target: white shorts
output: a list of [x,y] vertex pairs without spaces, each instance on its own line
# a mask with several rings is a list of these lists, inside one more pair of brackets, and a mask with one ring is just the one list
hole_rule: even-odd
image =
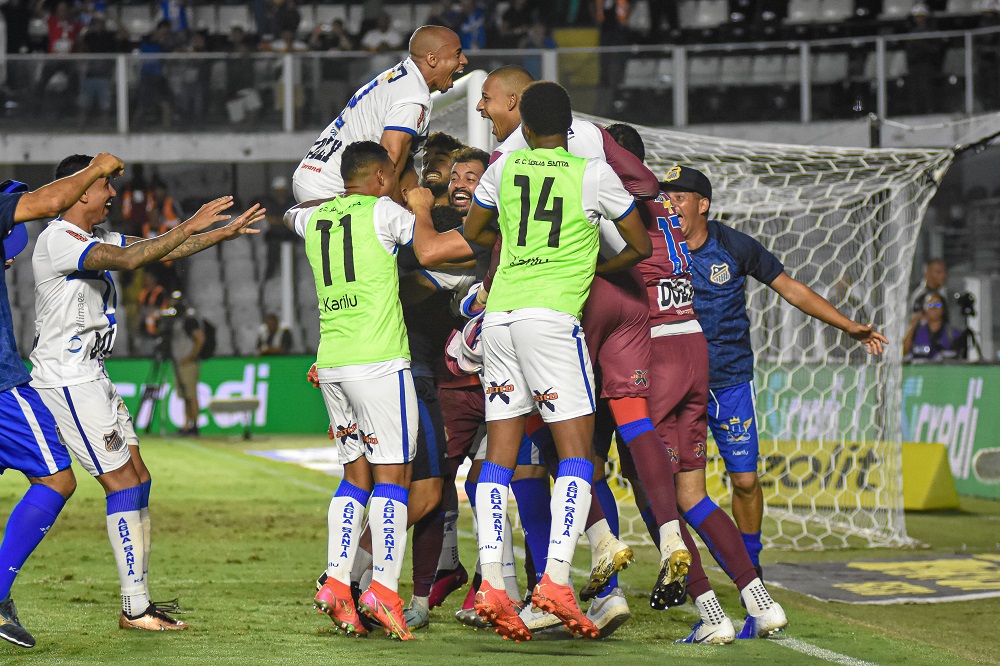
[[105,378],[61,388],[38,388],[37,392],[55,419],[60,437],[76,459],[93,477],[117,470],[130,461],[129,445],[138,445],[139,441],[134,428],[131,416],[111,380]]
[[486,394],[486,421],[501,420],[525,415],[536,409],[545,422],[553,423],[591,414],[595,411],[593,373],[583,332],[577,318],[552,312],[534,317],[522,317],[511,320],[503,313],[487,314],[482,331],[484,358],[483,382]]
[[416,394],[410,370],[405,369],[379,377],[327,383],[321,381],[321,388],[337,444],[341,465],[352,462],[364,455],[371,464],[400,464],[412,461],[416,451],[419,416]]

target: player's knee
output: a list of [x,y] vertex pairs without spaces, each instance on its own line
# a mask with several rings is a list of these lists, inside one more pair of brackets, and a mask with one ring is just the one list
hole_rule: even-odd
[[71,468],[66,468],[46,477],[37,477],[30,479],[34,483],[38,483],[47,487],[57,492],[68,500],[76,490],[77,484],[76,478]]
[[740,472],[736,473],[731,473],[730,477],[734,493],[741,496],[751,496],[756,494],[760,490],[759,480],[756,472]]

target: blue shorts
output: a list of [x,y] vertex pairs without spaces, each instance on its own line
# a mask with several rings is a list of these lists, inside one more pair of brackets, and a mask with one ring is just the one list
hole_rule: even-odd
[[0,474],[7,469],[14,469],[30,477],[46,477],[71,466],[71,461],[68,451],[60,441],[55,421],[36,391],[28,383],[0,392]]
[[721,389],[710,389],[708,401],[708,423],[725,464],[727,471],[731,473],[756,472],[758,468],[759,448],[757,422],[755,411],[755,393],[753,381]]

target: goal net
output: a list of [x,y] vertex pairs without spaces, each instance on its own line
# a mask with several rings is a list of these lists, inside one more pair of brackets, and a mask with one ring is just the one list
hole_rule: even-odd
[[[891,341],[884,355],[873,359],[851,338],[801,313],[764,285],[748,279],[747,297],[755,362],[761,481],[765,497],[764,539],[768,546],[802,549],[901,545],[911,543],[906,534],[903,509],[901,442],[901,344],[910,315],[907,293],[914,248],[926,207],[954,156],[950,150],[850,149],[746,142],[637,126],[646,146],[648,166],[661,178],[673,164],[691,165],[706,173],[713,183],[712,217],[756,238],[782,261],[789,275],[815,289],[849,318],[872,325]],[[633,505],[627,483],[617,474],[614,459],[609,463],[618,495],[623,537],[629,542],[649,542],[648,534]],[[466,104],[454,103],[435,108],[431,128],[467,138],[467,123],[474,122]],[[730,490],[714,444],[709,442],[709,493],[718,503],[729,502]],[[577,114],[602,126],[613,120]],[[738,436],[743,424],[734,424],[733,436]]]

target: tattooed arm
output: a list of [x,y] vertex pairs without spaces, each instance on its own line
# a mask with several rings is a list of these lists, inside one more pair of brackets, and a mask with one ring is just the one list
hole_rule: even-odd
[[[260,233],[259,229],[251,228],[252,225],[265,218],[266,209],[259,208],[259,204],[255,204],[227,226],[203,233],[193,235],[160,259],[160,261],[170,261],[186,257],[208,248],[220,242],[233,239],[245,234],[255,234]],[[126,247],[145,241],[141,238],[129,236],[126,240]]]
[[83,270],[133,270],[159,260],[186,241],[195,233],[203,230],[215,223],[230,218],[220,213],[232,206],[232,196],[222,197],[202,206],[196,214],[170,231],[154,239],[144,240],[122,247],[105,243],[96,243],[88,251],[83,260]]

